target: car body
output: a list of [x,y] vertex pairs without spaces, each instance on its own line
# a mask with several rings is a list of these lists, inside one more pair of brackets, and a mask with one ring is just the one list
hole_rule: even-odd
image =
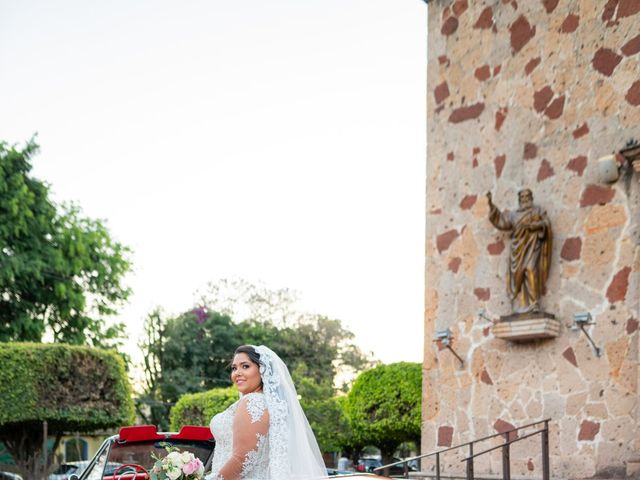
[[[215,442],[209,427],[183,426],[179,433],[168,432],[157,432],[156,426],[150,425],[122,427],[118,435],[114,435],[105,440],[85,470],[80,475],[72,474],[68,480],[149,480],[148,473],[152,468],[155,461],[153,457],[163,457],[167,454],[166,447],[175,447],[183,451],[191,452],[203,462],[206,472],[210,471]],[[336,478],[354,480],[383,480],[387,478],[368,473],[356,473],[348,472],[344,474],[336,472],[329,476],[329,470],[327,478]]]
[[68,462],[60,464],[54,471],[53,473],[48,476],[48,480],[68,480],[71,474],[75,474],[79,476],[82,472],[86,469],[90,462],[88,461],[76,461],[74,462]]
[[117,435],[112,436],[105,440],[85,470],[79,475],[74,475],[68,480],[148,480],[148,473],[152,468],[155,462],[154,457],[163,457],[167,454],[166,447],[175,447],[180,450],[192,453],[204,463],[206,469],[210,468],[215,443],[209,427],[185,426],[178,433],[172,432],[157,432],[156,426],[150,425],[122,427]]

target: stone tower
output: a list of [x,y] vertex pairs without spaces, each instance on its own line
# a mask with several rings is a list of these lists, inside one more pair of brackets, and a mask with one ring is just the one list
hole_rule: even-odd
[[[431,0],[428,5],[428,154],[427,159],[425,337],[422,451],[428,452],[545,418],[551,417],[551,478],[581,478],[632,473],[640,453],[639,351],[640,343],[640,167],[619,154],[631,138],[640,139],[640,0]],[[541,306],[555,315],[560,327],[556,337],[517,342],[497,337],[492,322],[512,311],[504,284],[509,256],[509,234],[494,229],[488,219],[487,191],[493,192],[493,201],[505,208],[516,208],[519,189],[531,188],[536,204],[545,209],[554,229],[551,268]],[[540,476],[540,450],[538,438],[531,443],[521,442],[512,450],[511,474]],[[599,159],[614,152],[620,177],[607,183],[601,172]],[[465,361],[463,366],[448,349],[438,350],[433,335],[448,328],[453,333],[452,348]],[[584,328],[601,351],[599,357],[583,330],[572,328],[576,314],[589,312],[595,323]],[[477,461],[476,472],[499,473],[502,465],[496,453]],[[463,471],[459,453],[442,458],[447,472]]]

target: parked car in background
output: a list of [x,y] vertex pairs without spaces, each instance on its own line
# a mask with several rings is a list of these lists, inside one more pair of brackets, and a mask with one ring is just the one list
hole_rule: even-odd
[[0,480],[23,480],[23,478],[19,475],[15,473],[7,472],[0,472]]
[[53,473],[48,476],[48,480],[68,480],[71,474],[75,474],[79,476],[82,472],[86,469],[90,462],[88,461],[76,461],[74,462],[69,462],[63,463],[56,468]]

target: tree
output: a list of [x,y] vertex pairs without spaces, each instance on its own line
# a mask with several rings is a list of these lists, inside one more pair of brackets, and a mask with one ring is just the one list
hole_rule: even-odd
[[38,145],[31,139],[21,151],[0,141],[0,341],[40,341],[47,330],[51,332],[55,341],[76,344],[87,343],[96,346],[112,345],[124,333],[122,324],[108,326],[105,319],[116,312],[118,306],[128,298],[130,290],[123,285],[123,278],[131,267],[128,248],[113,240],[107,228],[101,221],[84,217],[78,207],[73,205],[58,206],[50,199],[48,185],[30,176],[31,166],[30,159],[38,151]]
[[230,386],[230,382],[228,366],[232,352],[241,342],[237,327],[228,316],[209,311],[203,308],[196,308],[172,318],[168,317],[159,309],[152,311],[147,317],[144,324],[144,334],[139,344],[143,354],[144,390],[136,401],[136,410],[145,422],[154,424],[165,430],[169,428],[169,410],[181,396],[191,393],[202,392],[213,388]]
[[376,445],[381,451],[385,462],[389,461],[397,447],[404,441],[414,441],[419,446],[421,426],[421,365],[417,363],[400,362],[392,364],[377,366],[360,374],[354,383],[347,397],[345,408],[353,434],[353,443],[362,446],[369,444]]
[[369,355],[364,354],[353,342],[354,334],[343,326],[341,321],[318,314],[301,311],[296,307],[298,296],[296,292],[287,288],[273,289],[241,279],[223,279],[209,283],[206,291],[199,294],[200,300],[208,309],[228,314],[237,324],[244,344],[266,344],[276,351],[292,372],[300,362],[306,364],[307,372],[319,381],[323,379],[334,379],[337,371],[349,370],[355,372],[371,367],[374,363]]
[[130,387],[122,358],[114,352],[94,348],[56,344],[2,343],[0,348],[0,440],[5,444],[25,478],[41,478],[48,465],[42,464],[43,422],[47,421],[48,433],[55,438],[54,452],[64,432],[88,432],[128,424],[133,421],[133,407]]

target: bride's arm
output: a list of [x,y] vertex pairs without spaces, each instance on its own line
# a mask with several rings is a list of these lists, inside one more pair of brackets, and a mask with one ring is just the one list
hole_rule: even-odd
[[248,467],[251,460],[251,454],[256,450],[261,437],[266,439],[269,427],[269,416],[263,396],[250,394],[241,399],[233,419],[233,452],[231,457],[220,470],[218,474],[218,480],[239,480],[243,471]]

